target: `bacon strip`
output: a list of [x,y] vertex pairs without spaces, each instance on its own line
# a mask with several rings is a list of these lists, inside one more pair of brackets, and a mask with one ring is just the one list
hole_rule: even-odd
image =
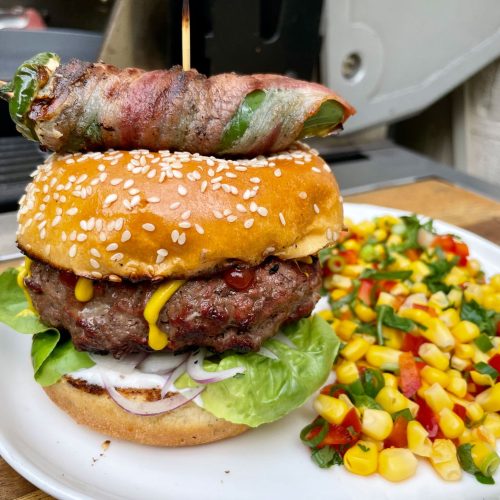
[[[73,60],[67,64],[60,66],[34,100],[28,117],[35,122],[35,130],[42,145],[56,152],[95,150],[111,148],[122,149],[182,150],[204,154],[258,155],[285,149],[300,136],[305,120],[317,112],[323,102],[332,100],[340,104],[344,110],[342,119],[337,128],[356,111],[347,102],[322,85],[271,74],[239,75],[232,73],[218,75],[208,78],[194,70],[184,71],[179,67],[148,72],[134,68],[119,69],[111,65]],[[221,141],[225,129],[247,95],[256,90],[265,90],[267,98],[255,113],[245,133],[228,147],[221,149]]]

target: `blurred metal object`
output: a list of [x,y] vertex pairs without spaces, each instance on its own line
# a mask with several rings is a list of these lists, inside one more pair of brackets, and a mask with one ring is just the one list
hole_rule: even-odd
[[437,2],[421,1],[379,0],[373,3],[362,0],[325,0],[322,19],[324,36],[322,48],[321,80],[355,105],[359,112],[348,123],[345,131],[349,133],[375,125],[399,120],[422,110],[456,87],[500,55],[500,10],[498,0],[483,0],[477,3],[466,0],[441,0]]
[[[139,67],[147,69],[163,68],[169,65],[167,55],[169,47],[168,25],[172,22],[168,16],[169,1],[159,0],[149,0],[145,2],[140,2],[133,0],[116,0],[104,36],[102,47],[98,58],[111,64],[121,67]],[[178,20],[180,34],[180,16]]]

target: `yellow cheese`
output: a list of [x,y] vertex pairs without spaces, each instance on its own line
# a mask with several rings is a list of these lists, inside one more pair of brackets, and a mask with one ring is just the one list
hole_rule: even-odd
[[159,329],[156,324],[161,310],[165,304],[173,295],[185,282],[185,280],[172,280],[164,283],[152,294],[144,310],[144,319],[148,322],[149,328],[148,345],[155,350],[162,350],[168,343],[168,338],[167,334]]
[[81,302],[87,302],[91,300],[93,296],[93,281],[89,279],[83,277],[79,277],[75,287],[74,294],[76,299]]
[[17,283],[19,287],[23,290],[25,296],[28,303],[28,307],[27,309],[31,311],[37,313],[33,305],[31,298],[27,289],[24,282],[24,279],[31,276],[31,259],[25,256],[24,265],[20,266],[19,271],[17,277]]

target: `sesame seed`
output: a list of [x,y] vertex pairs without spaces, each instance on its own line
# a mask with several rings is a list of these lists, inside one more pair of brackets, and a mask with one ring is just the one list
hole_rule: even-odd
[[199,224],[195,224],[195,228],[198,233],[200,234],[204,234],[204,229]]
[[218,183],[223,179],[223,176],[217,176],[219,177],[212,178],[210,182],[213,184]]
[[239,218],[235,215],[230,215],[227,217],[227,221],[231,223],[236,221]]
[[109,244],[106,248],[107,251],[114,251],[118,248],[118,244],[116,243],[113,243]]
[[247,229],[251,228],[254,222],[254,219],[252,218],[248,219],[244,222],[244,227]]
[[123,259],[124,256],[123,253],[116,253],[112,255],[110,259],[113,261],[117,261],[117,262]]
[[302,191],[302,192],[299,193],[299,198],[304,199],[304,201],[307,197],[307,193]]
[[130,206],[133,207],[139,204],[140,202],[140,196],[138,195],[134,195],[136,196],[133,196],[130,202]]
[[184,232],[180,234],[177,243],[180,245],[184,245],[184,244],[186,241],[186,235]]
[[153,232],[156,229],[154,224],[150,223],[146,223],[142,225],[142,227],[143,229],[149,232]]
[[115,222],[114,228],[116,231],[120,231],[122,229],[124,222],[124,218],[118,218]]
[[177,190],[180,195],[182,196],[186,196],[188,192],[187,188],[185,186],[181,185],[179,185]]
[[88,229],[86,220],[81,220],[80,222],[80,226],[82,230],[87,231]]
[[243,205],[239,203],[236,205],[236,209],[240,212],[244,213],[248,211],[247,210],[244,205]]
[[82,242],[86,240],[87,240],[87,235],[83,233],[79,233],[76,238],[78,242]]
[[191,213],[191,211],[189,210],[184,211],[181,215],[181,219],[186,220],[190,217]]
[[165,248],[161,248],[157,250],[157,254],[160,255],[164,256],[164,257],[168,255],[168,250],[164,249]]
[[224,217],[222,213],[221,212],[217,210],[213,210],[213,212],[214,216],[218,219],[222,219]]
[[46,229],[44,228],[42,228],[40,232],[40,237],[42,240],[45,239],[46,235]]
[[326,236],[328,240],[332,240],[333,239],[333,235],[332,230],[329,226],[326,231]]
[[264,217],[268,215],[268,210],[264,207],[260,207],[257,209],[257,213],[262,216]]
[[171,204],[169,208],[173,210],[174,210],[180,207],[181,203],[179,202],[175,202]]
[[132,188],[128,191],[131,196],[136,195],[140,192],[140,190],[136,188]]
[[113,186],[115,186],[121,183],[123,179],[119,178],[115,178],[111,180],[110,183]]
[[101,256],[100,252],[95,248],[91,248],[90,251],[91,255],[96,256],[94,257],[100,258]]
[[147,201],[150,203],[156,203],[160,202],[160,198],[155,196],[147,198]]
[[127,179],[123,185],[123,187],[125,190],[131,188],[134,183],[134,180],[130,179]]
[[191,223],[187,221],[183,221],[179,223],[179,227],[186,229],[190,228],[191,227]]
[[77,248],[75,244],[73,244],[70,248],[68,254],[69,252],[69,257],[71,257],[71,258],[75,257],[77,252]]
[[285,218],[282,212],[279,212],[279,218],[282,225],[285,226],[286,224]]
[[114,193],[107,196],[104,201],[104,206],[106,207],[110,205],[115,202],[118,198],[118,196]]
[[227,172],[225,173],[226,177],[231,178],[237,178],[237,175],[235,173],[231,172]]
[[316,214],[319,214],[320,212],[320,210],[317,204],[315,204],[314,203],[313,208]]
[[257,184],[261,182],[261,179],[258,177],[252,177],[251,179],[250,177],[250,182]]
[[311,169],[312,171],[317,173],[321,173],[321,170],[317,167],[312,167]]
[[179,238],[179,234],[180,234],[178,230],[174,229],[171,234],[171,238],[174,243],[176,243],[177,242]]
[[280,177],[282,174],[281,170],[279,168],[274,170],[274,174],[276,177]]
[[124,230],[121,236],[121,242],[124,242],[122,243],[129,241],[131,238],[131,232],[128,230]]
[[53,220],[51,224],[52,227],[55,227],[61,220],[61,216],[59,215],[57,215]]
[[230,209],[224,209],[223,214],[225,216],[227,216],[231,214],[232,212],[232,210]]
[[71,235],[69,237],[70,241],[75,241],[76,239],[77,234],[76,230],[74,230],[69,234]]
[[209,183],[205,180],[203,180],[201,185],[200,190],[203,194],[207,188],[208,184]]

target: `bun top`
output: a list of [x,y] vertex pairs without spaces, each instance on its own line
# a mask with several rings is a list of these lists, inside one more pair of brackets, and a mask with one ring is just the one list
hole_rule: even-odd
[[236,260],[255,265],[272,254],[286,260],[308,256],[333,243],[342,227],[342,206],[337,184],[329,168],[316,152],[301,144],[297,144],[287,151],[267,157],[238,160],[214,158],[183,152],[115,151],[53,155],[39,167],[20,202],[17,244],[27,255],[80,276],[118,281],[124,278],[133,280],[187,277],[210,271]]

